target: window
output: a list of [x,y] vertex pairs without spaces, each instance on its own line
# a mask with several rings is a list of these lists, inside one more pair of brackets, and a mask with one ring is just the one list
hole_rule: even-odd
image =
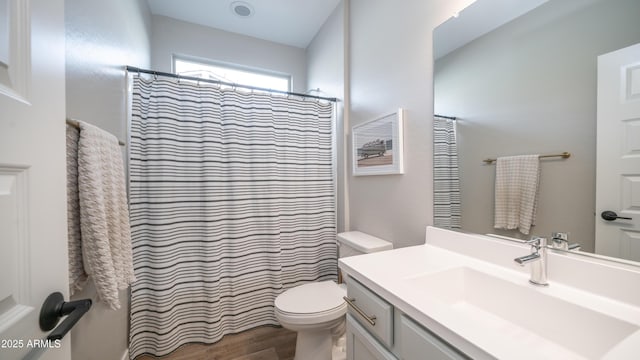
[[178,58],[174,58],[174,70],[176,74],[207,79],[218,80],[224,82],[244,85],[287,92],[290,91],[290,76],[243,69],[226,65],[193,61]]

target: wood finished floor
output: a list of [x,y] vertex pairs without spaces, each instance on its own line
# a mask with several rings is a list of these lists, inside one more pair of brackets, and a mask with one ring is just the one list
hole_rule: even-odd
[[159,359],[166,360],[292,360],[294,356],[295,352],[296,333],[283,328],[277,328],[265,326],[250,330],[239,334],[226,336],[220,341],[212,345],[200,344],[187,344],[170,354],[166,356],[158,358],[150,356],[139,356],[135,360],[155,360]]

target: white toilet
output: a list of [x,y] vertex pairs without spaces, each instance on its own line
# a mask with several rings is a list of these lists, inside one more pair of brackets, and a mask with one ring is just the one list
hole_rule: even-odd
[[[343,284],[339,285],[332,281],[322,281],[324,282],[309,283],[292,288],[279,295],[275,301],[275,315],[283,327],[297,332],[296,352],[294,360],[331,360],[333,344],[345,333],[345,316],[347,309],[347,305],[343,298],[346,294],[346,288]],[[387,250],[393,249],[391,243],[358,231],[338,233],[339,257],[344,257]]]

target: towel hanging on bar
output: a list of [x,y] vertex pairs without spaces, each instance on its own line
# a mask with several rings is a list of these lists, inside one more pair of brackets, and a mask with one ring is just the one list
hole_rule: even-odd
[[[74,119],[69,118],[67,119],[66,120],[66,124],[78,129],[80,128],[79,121]],[[121,146],[125,146],[126,144],[126,143],[120,140],[118,140],[118,144]]]
[[539,155],[521,155],[517,156],[500,157],[497,159],[495,183],[494,228],[511,230],[517,229],[523,234],[528,235],[531,228],[535,223],[538,200],[538,193],[540,174]]
[[135,279],[133,269],[130,228],[126,189],[125,173],[121,150],[116,143],[117,139],[112,134],[84,122],[78,122],[79,129],[72,125],[66,127],[67,135],[67,171],[69,271],[71,293],[80,290],[88,278],[92,279],[100,300],[113,310],[120,307],[119,290],[126,289]]

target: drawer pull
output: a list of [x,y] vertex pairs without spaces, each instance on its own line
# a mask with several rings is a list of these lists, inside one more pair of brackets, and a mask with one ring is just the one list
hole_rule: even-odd
[[362,310],[356,305],[354,304],[355,300],[355,298],[348,298],[347,296],[343,296],[343,298],[347,303],[350,306],[371,325],[375,327],[376,321],[375,323],[376,317],[375,315],[369,316]]

